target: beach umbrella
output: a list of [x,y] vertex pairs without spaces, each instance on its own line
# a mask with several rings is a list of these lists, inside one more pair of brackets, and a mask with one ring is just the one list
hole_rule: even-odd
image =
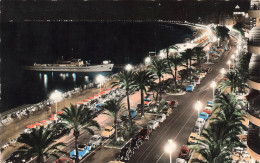
[[44,120],[42,120],[37,123],[46,123],[46,121]]
[[61,111],[58,111],[57,114],[63,114],[65,112]]
[[55,117],[55,114],[53,114],[49,116],[54,117]]
[[37,123],[35,123],[31,125],[37,126],[41,126],[41,124],[36,122]]
[[90,100],[89,99],[85,99],[85,100],[82,101],[84,102],[89,102]]
[[34,128],[36,126],[32,125],[27,125],[26,128]]
[[47,118],[50,120],[54,120],[54,117],[50,117],[52,118]]
[[88,99],[92,100],[96,97],[92,96],[88,98]]

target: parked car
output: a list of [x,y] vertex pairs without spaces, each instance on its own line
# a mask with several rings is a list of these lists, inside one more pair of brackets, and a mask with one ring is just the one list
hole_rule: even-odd
[[155,128],[159,127],[159,122],[154,120],[150,120],[147,124],[147,128],[150,129],[157,129]]
[[192,85],[187,85],[186,88],[186,92],[192,92],[194,90],[194,86]]
[[102,137],[98,135],[93,135],[90,140],[88,144],[94,149],[102,143]]
[[189,160],[190,157],[192,152],[190,151],[192,150],[185,145],[184,144],[181,148],[181,149],[179,153],[178,157],[186,160]]
[[206,106],[203,111],[204,112],[208,114],[209,115],[211,115],[211,107],[207,106]]
[[[90,152],[91,148],[91,146],[87,146],[83,151],[79,150],[78,151],[78,156],[80,160]],[[70,158],[75,159],[76,157],[76,150],[73,150],[69,153],[70,157]]]
[[139,132],[138,137],[142,140],[149,139],[149,138],[151,134],[152,130],[147,128],[142,128]]
[[200,84],[200,78],[198,77],[193,77],[193,82],[194,80],[196,84]]
[[161,123],[162,122],[165,120],[166,120],[166,115],[161,113],[162,114],[157,115],[155,119],[157,121]]
[[79,144],[78,146],[78,150],[81,151],[85,150],[87,147],[87,145],[85,144]]
[[198,117],[199,118],[201,118],[205,120],[206,121],[208,117],[208,114],[204,112],[201,112]]
[[211,106],[213,106],[213,102],[211,101],[207,101],[207,106],[213,107]]
[[104,138],[108,138],[112,136],[115,132],[115,129],[111,126],[106,126],[104,130],[101,134],[102,137]]
[[123,161],[127,161],[130,160],[131,155],[132,157],[133,151],[131,148],[130,144],[129,143],[123,147],[117,157],[117,160]]
[[200,128],[202,128],[205,124],[205,120],[202,118],[198,118],[195,125],[196,126]]
[[177,158],[176,161],[176,163],[187,163],[187,161],[186,160],[181,158]]
[[52,163],[73,163],[73,160],[66,158],[60,158],[56,160]]
[[193,144],[197,143],[198,135],[196,132],[191,132],[190,136],[189,136],[187,144]]
[[167,116],[168,116],[172,113],[172,109],[168,107],[166,107],[162,109],[161,112]]
[[171,108],[173,108],[178,106],[178,101],[176,100],[172,100],[168,102],[168,103]]
[[213,68],[207,67],[204,69],[204,72],[209,73],[212,69]]

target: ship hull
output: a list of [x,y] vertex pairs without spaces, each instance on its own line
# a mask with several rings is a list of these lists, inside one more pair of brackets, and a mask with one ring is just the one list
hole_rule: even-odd
[[109,72],[113,70],[113,68],[114,64],[107,64],[103,65],[94,65],[88,66],[76,67],[71,67],[65,66],[67,67],[53,66],[26,66],[22,67],[26,70],[33,71],[42,71],[57,72],[55,71],[62,72]]

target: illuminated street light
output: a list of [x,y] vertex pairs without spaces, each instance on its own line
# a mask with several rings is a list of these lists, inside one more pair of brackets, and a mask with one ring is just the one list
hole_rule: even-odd
[[145,63],[146,65],[150,63],[151,62],[151,58],[150,57],[146,57],[145,59]]
[[165,146],[165,152],[169,154],[170,156],[170,163],[172,163],[172,157],[171,159],[172,152],[176,149],[176,145],[173,141],[172,139],[168,139],[168,142]]
[[51,94],[49,98],[51,98],[49,99],[55,102],[56,104],[56,111],[55,118],[57,121],[57,102],[61,100],[62,98],[62,93],[56,90],[52,93]]
[[220,71],[220,72],[222,75],[223,78],[224,76],[226,72],[226,71],[223,67]]
[[100,93],[101,91],[101,86],[105,80],[105,77],[104,76],[99,74],[96,78],[96,80],[99,84],[100,82]]
[[216,85],[216,82],[214,80],[210,83],[212,84],[210,85],[213,89],[213,103],[214,101],[214,93]]
[[160,59],[162,59],[166,58],[166,54],[164,53],[160,53],[159,55]]
[[129,71],[133,69],[133,66],[131,64],[127,64],[125,67],[126,70]]
[[202,103],[198,100],[194,105],[194,110],[195,108],[198,112],[198,117],[199,115],[199,113],[201,109],[202,105]]
[[229,60],[228,59],[227,63],[229,66],[229,72],[230,70],[231,61]]

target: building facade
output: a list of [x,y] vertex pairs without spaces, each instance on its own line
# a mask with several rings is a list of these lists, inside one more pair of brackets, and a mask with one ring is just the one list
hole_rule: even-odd
[[255,160],[260,161],[260,28],[259,24],[260,14],[260,0],[252,0],[251,3],[250,9],[248,13],[249,13],[249,17],[253,20],[254,20],[254,27],[250,30],[249,35],[248,48],[248,52],[252,54],[249,65],[249,74],[248,78],[247,83],[250,88],[250,92],[248,96],[247,95],[248,105],[247,116],[249,120],[249,125],[247,141],[247,150],[251,157],[253,157]]

